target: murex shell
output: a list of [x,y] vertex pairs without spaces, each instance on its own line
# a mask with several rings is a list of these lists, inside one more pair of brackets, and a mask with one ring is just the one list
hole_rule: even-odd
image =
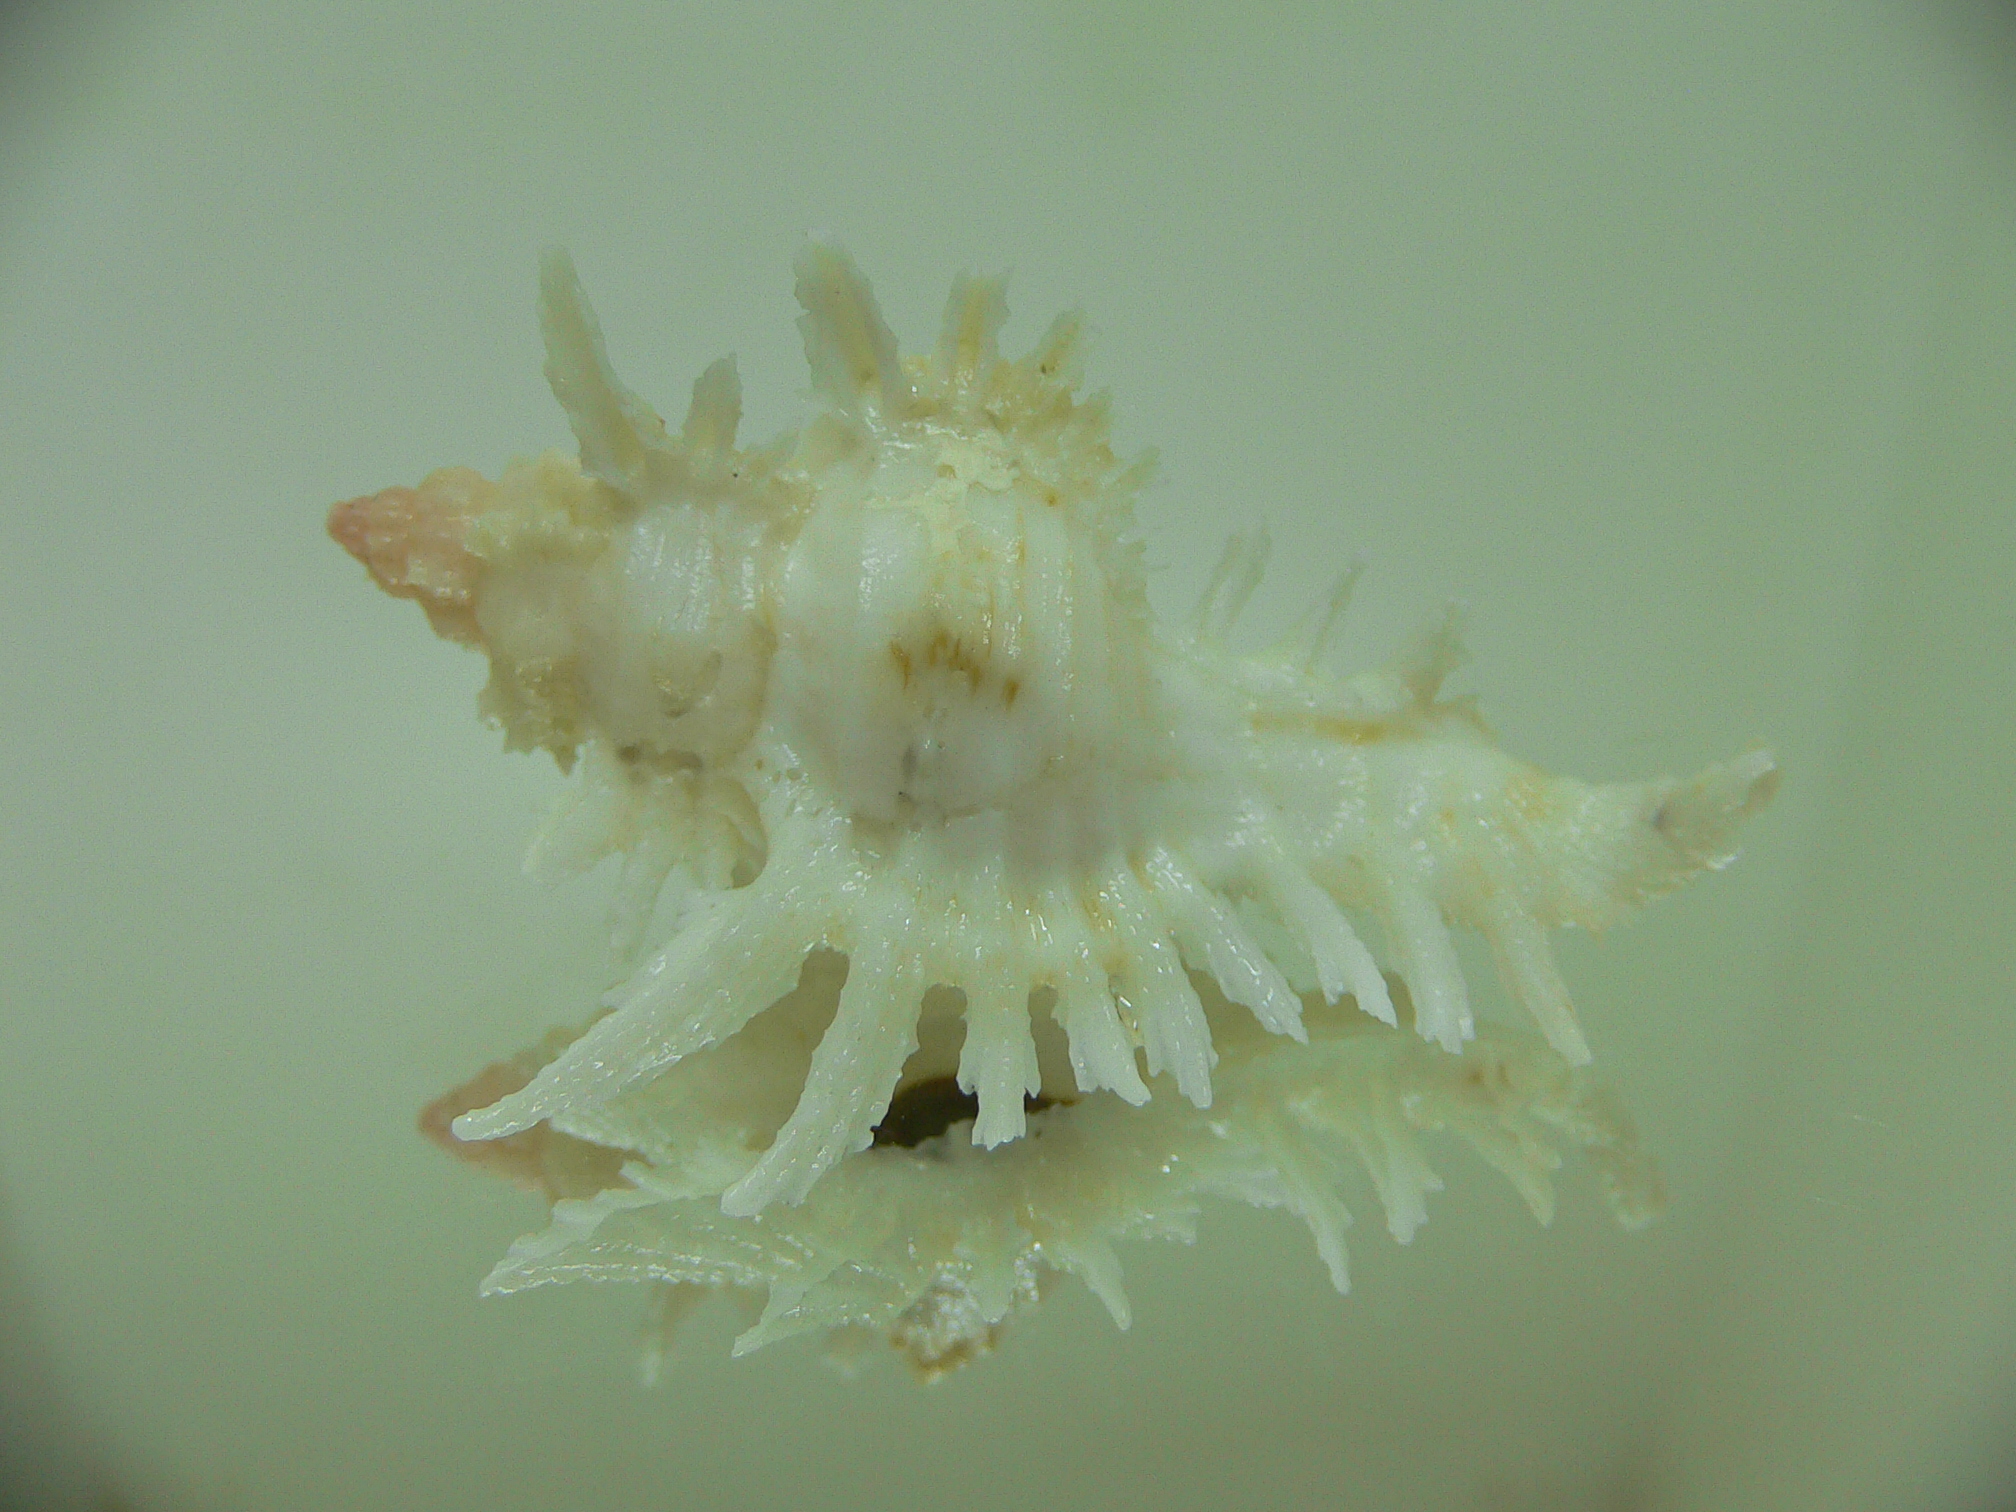
[[[1371,1169],[1403,1238],[1429,1174],[1405,1130],[1453,1125],[1543,1204],[1551,1153],[1527,1128],[1535,1119],[1613,1157],[1613,1195],[1629,1216],[1652,1200],[1624,1118],[1576,1070],[1590,1054],[1549,949],[1550,929],[1608,926],[1633,906],[1731,858],[1733,829],[1776,789],[1775,761],[1760,749],[1686,779],[1598,785],[1547,774],[1500,751],[1467,701],[1441,693],[1458,649],[1445,624],[1388,671],[1339,676],[1325,659],[1352,573],[1275,649],[1235,655],[1227,633],[1262,576],[1265,535],[1235,534],[1189,626],[1164,628],[1150,615],[1132,501],[1149,468],[1113,456],[1105,399],[1078,394],[1079,320],[1061,317],[1025,357],[1001,357],[1002,283],[961,277],[930,355],[903,358],[862,277],[838,249],[814,244],[799,257],[797,290],[818,411],[807,427],[760,448],[738,447],[739,384],[730,359],[704,370],[678,436],[615,378],[570,262],[550,254],[540,284],[547,376],[581,448],[511,465],[495,483],[463,468],[336,506],[329,530],[392,594],[419,600],[437,632],[489,654],[483,707],[515,749],[546,748],[578,781],[532,847],[533,868],[567,873],[620,854],[619,950],[629,969],[586,1029],[482,1077],[431,1111],[437,1135],[559,1199],[553,1230],[514,1249],[492,1288],[594,1274],[769,1291],[755,1342],[795,1328],[883,1330],[929,1372],[974,1354],[1044,1267],[1078,1271],[1125,1318],[1107,1238],[1179,1229],[1196,1193],[1227,1192],[1301,1212],[1343,1285],[1335,1174],[1314,1130],[1342,1138]],[[1545,1038],[1477,1030],[1450,926],[1482,933],[1504,984]],[[1047,1155],[996,1149],[1045,1131]]]

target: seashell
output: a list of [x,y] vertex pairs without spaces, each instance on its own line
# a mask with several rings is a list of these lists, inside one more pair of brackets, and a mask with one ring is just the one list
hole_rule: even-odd
[[[577,782],[534,843],[528,866],[563,875],[620,855],[618,950],[631,966],[587,1029],[434,1131],[446,1142],[509,1141],[540,1129],[622,1155],[621,1177],[555,1216],[569,1234],[677,1210],[665,1232],[785,1236],[794,1223],[844,1227],[881,1179],[859,1162],[919,1088],[971,1100],[970,1155],[936,1161],[960,1192],[1006,1191],[1043,1160],[1002,1150],[1045,1118],[1057,1144],[1203,1142],[1252,1178],[1196,1177],[1172,1201],[1231,1186],[1314,1213],[1332,1163],[1236,1130],[1267,1125],[1282,1088],[1345,1108],[1377,1101],[1353,1068],[1370,1055],[1387,1085],[1434,1089],[1484,1054],[1451,928],[1482,933],[1505,986],[1545,1037],[1490,1062],[1545,1066],[1554,1086],[1591,1056],[1548,944],[1554,928],[1605,928],[1638,904],[1732,858],[1734,829],[1776,790],[1775,760],[1757,749],[1688,778],[1599,785],[1544,773],[1500,750],[1468,700],[1442,692],[1461,651],[1450,621],[1388,670],[1344,676],[1328,660],[1355,567],[1280,646],[1241,655],[1229,635],[1265,571],[1265,533],[1235,534],[1187,626],[1158,626],[1149,609],[1133,502],[1151,463],[1113,455],[1105,399],[1079,393],[1080,321],[1064,316],[1020,359],[1001,356],[1002,283],[961,277],[932,351],[905,359],[858,270],[838,249],[814,244],[798,258],[800,322],[819,408],[806,427],[758,448],[738,446],[739,384],[729,359],[703,371],[678,435],[615,378],[571,264],[551,253],[540,280],[547,376],[580,449],[513,464],[494,482],[461,468],[334,507],[328,528],[389,593],[418,600],[436,631],[489,655],[482,707],[513,749],[547,749]],[[942,1266],[884,1296],[877,1327],[924,1307],[953,1355],[999,1321],[1036,1263],[1009,1243],[1007,1268],[948,1281]],[[1029,1240],[1107,1293],[1101,1235],[1154,1227],[1131,1209],[1082,1241]],[[1341,1283],[1335,1217],[1312,1223]],[[905,1214],[929,1208],[916,1193],[887,1199]],[[636,1274],[695,1279],[639,1259]]]

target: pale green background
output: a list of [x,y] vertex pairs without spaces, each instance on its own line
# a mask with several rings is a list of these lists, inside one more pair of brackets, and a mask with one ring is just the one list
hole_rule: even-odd
[[[2016,1472],[2016,1025],[2011,793],[2016,767],[2016,61],[2004,8],[1889,4],[882,4],[373,7],[345,4],[41,6],[0,29],[0,1485],[56,1508],[109,1488],[130,1509],[953,1508],[1713,1509],[1990,1508]],[[633,1294],[584,1288],[479,1304],[475,1282],[538,1205],[447,1161],[412,1132],[423,1101],[581,1006],[596,983],[601,885],[544,893],[517,874],[517,853],[559,780],[476,723],[477,660],[435,642],[321,536],[325,505],[457,461],[488,469],[567,437],[540,379],[531,287],[541,245],[571,245],[629,382],[675,412],[704,361],[737,350],[759,435],[800,412],[789,259],[810,230],[841,236],[915,344],[958,268],[1013,269],[1011,347],[1071,302],[1090,310],[1125,440],[1165,459],[1143,513],[1165,613],[1186,603],[1226,528],[1265,518],[1278,547],[1256,634],[1363,554],[1350,657],[1373,661],[1452,596],[1468,604],[1484,710],[1515,750],[1596,777],[1685,769],[1768,737],[1789,775],[1739,865],[1565,960],[1599,1056],[1668,1166],[1675,1211],[1645,1235],[1616,1232],[1575,1167],[1551,1231],[1458,1151],[1417,1242],[1397,1250],[1362,1195],[1352,1297],[1338,1299],[1289,1218],[1220,1208],[1197,1246],[1127,1253],[1136,1325],[1121,1336],[1081,1289],[1064,1288],[983,1367],[925,1390],[892,1364],[848,1385],[795,1345],[728,1362],[726,1316],[704,1316],[667,1386],[632,1386]]]

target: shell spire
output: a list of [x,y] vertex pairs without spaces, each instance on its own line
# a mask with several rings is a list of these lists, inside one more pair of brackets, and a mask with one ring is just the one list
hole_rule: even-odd
[[[512,464],[495,483],[462,468],[335,507],[329,529],[389,593],[419,601],[439,634],[484,649],[493,671],[482,705],[514,748],[544,748],[579,774],[527,861],[560,874],[620,856],[616,980],[588,1025],[429,1121],[443,1143],[573,1140],[622,1156],[624,1173],[510,1263],[514,1286],[580,1266],[701,1284],[682,1256],[741,1254],[771,1295],[757,1335],[775,1337],[796,1317],[881,1317],[925,1354],[969,1349],[1033,1286],[1037,1254],[1080,1275],[1125,1319],[1113,1236],[1180,1229],[1198,1191],[1225,1190],[1302,1214],[1341,1287],[1345,1261],[1332,1134],[1352,1142],[1375,1177],[1396,1236],[1412,1232],[1433,1174],[1402,1158],[1397,1119],[1460,1116],[1463,1065],[1487,1063],[1522,1086],[1459,1128],[1544,1209],[1531,1117],[1550,1118],[1601,1150],[1627,1141],[1578,1072],[1591,1050],[1549,945],[1556,928],[1598,928],[1734,853],[1735,829],[1776,790],[1777,764],[1759,749],[1682,780],[1595,784],[1543,772],[1500,749],[1469,698],[1444,691],[1463,654],[1453,612],[1383,671],[1335,673],[1330,650],[1360,567],[1347,568],[1283,643],[1254,655],[1234,644],[1241,613],[1264,585],[1268,540],[1257,524],[1233,534],[1186,631],[1159,629],[1149,611],[1133,501],[1152,464],[1114,455],[1105,396],[1081,394],[1082,319],[1065,314],[1021,357],[1003,357],[1004,282],[968,274],[955,280],[933,347],[906,358],[859,270],[838,247],[813,243],[796,260],[801,332],[818,408],[808,426],[757,449],[739,449],[740,385],[731,359],[704,369],[677,435],[612,373],[598,323],[564,254],[548,255],[539,287],[548,376],[581,450]],[[1063,1214],[998,1265],[948,1261],[877,1302],[848,1301],[844,1267],[885,1263],[854,1233],[911,1144],[955,1137],[974,1153],[925,1175],[890,1211],[909,1223],[942,1179],[970,1247],[1063,1199],[1020,1143],[1041,1122],[1065,1139],[1148,1141],[1116,1166],[1088,1148],[1082,1160],[1168,1213]],[[1459,928],[1486,939],[1503,988],[1545,1039],[1506,1038],[1479,1017],[1457,950]],[[1199,1139],[1223,1145],[1172,1187],[1150,1173]],[[786,1256],[827,1255],[838,1268],[785,1282]]]

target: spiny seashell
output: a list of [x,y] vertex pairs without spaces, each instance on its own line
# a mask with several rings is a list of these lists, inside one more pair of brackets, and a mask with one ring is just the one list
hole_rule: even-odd
[[[813,245],[798,260],[801,325],[820,409],[807,427],[760,448],[738,447],[739,387],[729,360],[703,372],[678,436],[615,378],[569,262],[549,256],[541,283],[548,377],[580,440],[580,463],[554,453],[509,467],[495,483],[461,468],[335,507],[329,528],[390,593],[419,600],[438,633],[485,649],[493,671],[482,704],[514,748],[546,748],[579,780],[534,845],[530,865],[561,873],[624,857],[618,934],[632,961],[658,917],[666,935],[606,997],[607,1013],[500,1095],[453,1118],[454,1140],[502,1140],[540,1127],[636,1156],[605,1206],[718,1197],[722,1223],[788,1225],[771,1204],[803,1202],[831,1168],[871,1145],[897,1093],[952,1080],[973,1101],[972,1144],[991,1149],[1026,1134],[1035,1108],[1069,1128],[1175,1139],[1186,1126],[1167,1094],[1208,1108],[1225,1033],[1205,1002],[1236,1004],[1289,1067],[1254,1084],[1355,1072],[1308,1040],[1311,1001],[1398,1027],[1403,1013],[1361,928],[1371,924],[1421,1038],[1458,1057],[1477,1031],[1450,926],[1475,928],[1565,1069],[1590,1057],[1547,941],[1554,927],[1606,927],[1634,905],[1732,857],[1732,831],[1776,789],[1776,764],[1760,749],[1683,780],[1594,785],[1546,774],[1500,751],[1467,701],[1441,692],[1458,651],[1446,624],[1388,672],[1337,675],[1325,655],[1352,581],[1348,572],[1287,644],[1237,655],[1227,634],[1263,575],[1265,536],[1235,535],[1190,625],[1167,630],[1149,614],[1132,500],[1148,466],[1113,456],[1104,399],[1078,395],[1078,320],[1065,316],[1021,359],[1000,357],[1001,283],[962,277],[932,353],[904,360],[863,279],[838,250]],[[658,1163],[687,1159],[624,1111],[661,1084],[708,1107],[708,1178],[668,1181]],[[752,1082],[746,1055],[787,1001],[824,1005],[789,1020],[806,1055],[775,1054]],[[733,1100],[706,1093],[709,1063],[735,1066]]]

